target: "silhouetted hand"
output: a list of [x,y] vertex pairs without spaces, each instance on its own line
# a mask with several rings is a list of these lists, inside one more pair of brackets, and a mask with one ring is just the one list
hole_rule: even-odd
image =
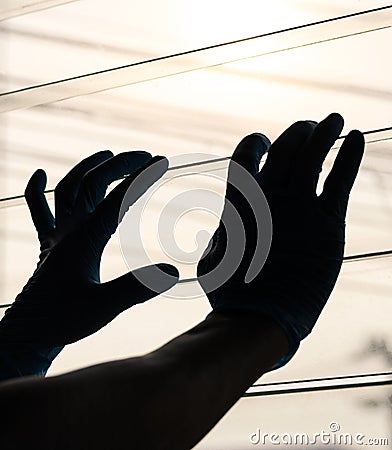
[[[359,168],[364,148],[363,135],[358,131],[351,131],[343,142],[320,195],[316,196],[316,188],[323,161],[343,128],[343,118],[337,114],[332,114],[316,126],[315,122],[308,121],[298,122],[289,127],[271,146],[264,167],[259,171],[260,159],[269,148],[269,141],[262,135],[254,134],[244,138],[234,152],[229,169],[226,200],[221,222],[210,243],[209,250],[198,264],[198,276],[214,310],[236,309],[249,310],[271,316],[285,330],[290,346],[290,352],[275,368],[285,364],[294,354],[300,343],[311,331],[333,289],[342,264],[345,239],[345,218],[349,195]],[[235,163],[241,165],[249,174],[249,185],[255,180],[262,190],[270,208],[273,230],[270,251],[264,265],[256,276],[250,279],[248,272],[259,236],[258,224],[248,199],[238,189],[240,173]],[[246,240],[244,255],[233,275],[217,289],[204,276],[218,266],[229,247],[235,245],[235,241],[229,237],[244,232]],[[237,224],[230,205],[235,206],[243,225]]]
[[[163,264],[141,268],[108,282],[101,283],[99,276],[101,256],[105,246],[117,228],[121,204],[125,194],[130,186],[127,196],[127,206],[131,205],[157,180],[167,171],[168,163],[164,157],[153,157],[145,152],[127,152],[115,156],[109,151],[101,151],[87,158],[74,167],[59,183],[55,190],[55,219],[52,214],[45,199],[46,173],[38,169],[32,176],[26,188],[25,195],[41,245],[41,252],[37,268],[0,323],[0,349],[26,348],[36,349],[49,360],[56,355],[63,345],[75,342],[99,330],[127,308],[150,299],[172,287],[178,279],[178,272],[174,267]],[[118,185],[104,198],[108,184],[125,175],[129,175]],[[149,289],[134,276],[144,271],[144,276],[150,278]]]

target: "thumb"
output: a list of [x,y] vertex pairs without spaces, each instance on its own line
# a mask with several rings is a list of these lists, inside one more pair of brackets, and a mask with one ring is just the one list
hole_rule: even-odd
[[179,279],[179,273],[176,267],[164,263],[160,264],[143,267],[127,273],[113,280],[100,284],[100,297],[107,302],[108,300],[117,303],[120,307],[122,311],[136,304],[144,302],[166,291],[175,285]]

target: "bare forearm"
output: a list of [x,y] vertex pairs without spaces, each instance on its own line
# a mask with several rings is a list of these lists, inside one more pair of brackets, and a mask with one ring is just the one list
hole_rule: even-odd
[[[227,313],[213,313],[203,322],[194,328],[149,356],[167,369],[171,379],[172,389],[166,393],[167,401],[160,402],[157,395],[156,410],[162,412],[156,419],[152,432],[157,429],[164,446],[158,448],[177,449],[190,448],[200,440],[240,398],[248,387],[273,366],[288,350],[286,338],[280,328],[269,319],[248,313],[236,312]],[[169,426],[176,423],[176,432]]]
[[[37,448],[45,448],[46,443],[36,433],[46,424],[49,448],[64,449],[68,448],[121,449],[190,449],[210,430],[251,384],[287,352],[287,342],[280,328],[267,318],[257,317],[247,313],[235,314],[212,313],[206,320],[154,352],[145,356],[100,365],[50,379],[31,382],[30,388],[26,389],[23,384],[7,385],[14,391],[16,403],[11,401],[13,396],[8,392],[9,403],[17,404],[19,392],[23,392],[24,412],[17,422],[26,431],[24,436],[19,432],[21,449],[28,442],[37,442]],[[36,402],[38,390],[45,401]]]

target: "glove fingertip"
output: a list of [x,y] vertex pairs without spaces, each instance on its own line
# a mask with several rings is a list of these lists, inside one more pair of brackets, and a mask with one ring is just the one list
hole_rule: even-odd
[[29,196],[33,193],[38,192],[40,193],[44,191],[46,186],[47,181],[47,177],[46,172],[42,169],[39,168],[33,173],[28,182],[25,191],[25,196]]
[[263,142],[266,148],[266,150],[267,152],[270,146],[271,146],[271,142],[269,138],[264,134],[259,132],[256,132],[252,134],[248,136],[250,136],[254,135],[260,137]]
[[133,271],[133,274],[141,284],[148,297],[152,291],[157,294],[165,292],[174,286],[179,281],[179,271],[173,266],[168,264],[163,263],[140,268]]
[[266,153],[271,145],[271,142],[266,135],[256,132],[248,135],[243,138],[238,145],[234,153],[236,154],[240,154],[244,152],[248,153],[250,146],[262,153]]
[[[271,143],[265,135],[260,133],[253,133],[244,137],[237,146],[232,156],[231,160],[244,168],[254,176],[259,170],[260,159],[267,153]],[[232,164],[231,169],[231,174],[229,174],[229,178],[233,176],[234,169]]]

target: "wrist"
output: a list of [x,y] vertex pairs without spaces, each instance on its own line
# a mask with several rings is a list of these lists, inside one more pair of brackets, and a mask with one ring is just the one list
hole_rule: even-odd
[[[257,311],[229,308],[220,308],[211,312],[206,318],[206,322],[215,323],[215,325],[224,328],[228,334],[235,333],[236,337],[241,340],[247,345],[255,345],[261,351],[268,349],[269,354],[271,349],[274,358],[273,365],[274,369],[284,364],[277,366],[278,363],[291,353],[292,347],[289,337],[281,325],[272,317],[267,314],[264,314]],[[294,353],[298,347],[296,346]]]
[[252,341],[257,342],[261,345],[267,341],[273,345],[275,354],[279,355],[274,362],[269,371],[279,368],[286,364],[298,350],[299,342],[296,337],[279,319],[267,312],[262,312],[256,309],[239,309],[229,306],[228,308],[220,307],[213,311],[207,316],[206,321],[213,321],[219,323],[225,323],[227,328],[235,328],[237,333],[241,330],[246,331]]
[[16,378],[33,375],[44,376],[55,358],[59,354],[63,348],[63,346],[55,347],[49,347],[37,344],[31,345],[33,344],[10,344],[0,343],[0,381],[4,381],[8,379]]

